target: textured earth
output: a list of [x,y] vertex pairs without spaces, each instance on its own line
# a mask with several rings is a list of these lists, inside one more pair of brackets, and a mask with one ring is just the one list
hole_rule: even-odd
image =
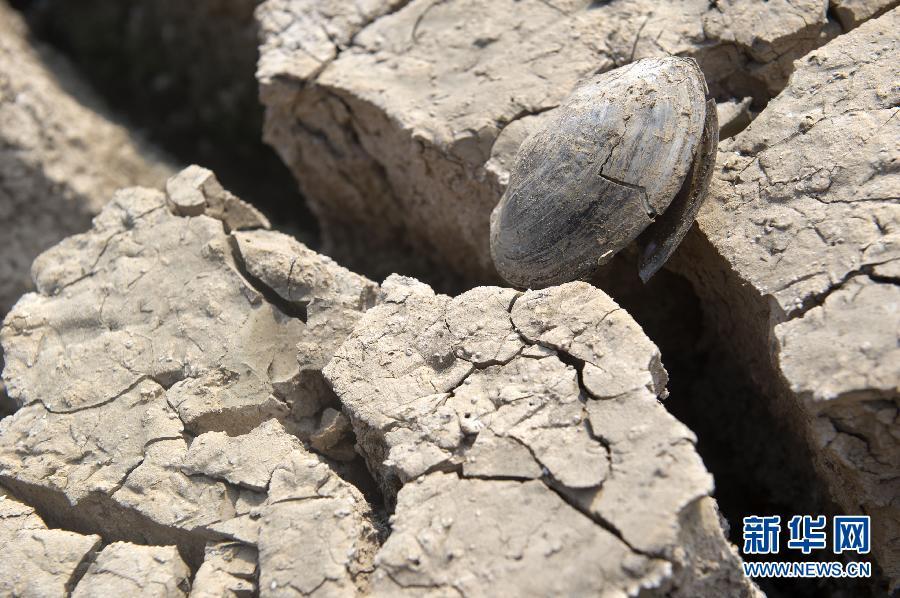
[[[381,304],[368,311],[324,371],[352,422],[359,447],[389,503],[396,502],[391,535],[376,557],[373,590],[389,595],[424,588],[437,593],[492,594],[491,587],[516,594],[573,595],[610,592],[676,595],[752,595],[756,589],[740,573],[739,558],[723,536],[711,497],[712,481],[694,449],[695,436],[666,412],[658,399],[665,390],[666,375],[658,351],[631,318],[601,291],[583,282],[527,293],[496,287],[479,287],[451,299],[414,280],[395,276],[383,283]],[[562,574],[546,575],[546,566]]]
[[[638,596],[883,595],[900,589],[900,118],[900,9],[898,0],[718,0],[593,2],[588,0],[246,0],[190,6],[168,0],[142,0],[116,9],[105,3],[18,2],[31,25],[0,0],[0,365],[0,594],[15,596]],[[561,104],[577,86],[643,58],[670,55],[697,60],[713,99],[721,142],[704,167],[713,180],[696,222],[658,280],[645,288],[637,278],[638,244],[627,247],[591,278],[536,290],[502,287],[489,250],[489,219],[522,155],[545,145],[533,132],[566,118]],[[742,574],[740,515],[785,513],[781,501],[822,512],[871,515],[873,580],[755,582]],[[305,213],[293,182],[277,178],[257,153],[263,139],[278,152],[321,226],[322,244],[284,215]],[[128,91],[101,97],[84,82],[105,69],[77,72],[64,56],[80,61],[102,55],[135,71],[98,87]],[[722,462],[766,483],[751,497],[722,487]],[[650,188],[632,164],[611,182],[628,191]],[[275,193],[255,206],[219,182],[240,172],[254,200]],[[807,502],[777,485],[800,468]],[[750,390],[726,380],[725,362]],[[740,432],[717,440],[711,429]]]
[[[151,151],[124,128],[110,121],[96,99],[62,59],[45,48],[33,48],[21,17],[5,4],[0,4],[0,225],[4,232],[3,254],[0,258],[0,313],[5,314],[20,296],[32,287],[29,271],[31,263],[38,254],[68,235],[83,231],[111,194],[118,188],[132,184],[160,185],[171,172]],[[76,89],[77,98],[68,91],[72,86]]]
[[[21,408],[0,423],[0,483],[16,497],[86,536],[53,530],[68,542],[43,581],[9,580],[13,590],[24,583],[71,584],[89,562],[75,592],[126,591],[114,571],[132,566],[140,572],[134,589],[159,581],[175,592],[188,586],[190,565],[198,588],[257,587],[262,595],[368,592],[392,595],[404,588],[481,594],[512,587],[540,593],[652,591],[677,594],[754,592],[720,526],[708,474],[693,447],[694,435],[661,407],[666,378],[658,350],[630,317],[600,290],[581,282],[532,293],[483,286],[451,299],[410,278],[390,277],[381,288],[280,233],[268,231],[264,217],[219,186],[211,172],[192,166],[168,180],[165,192],[142,187],[119,191],[86,233],[66,239],[34,262],[36,293],[26,295],[8,315],[2,334],[8,391]],[[377,509],[352,482],[364,467],[353,448],[354,439],[392,514],[387,542]],[[561,577],[522,576],[549,558],[573,572]],[[574,575],[598,560],[609,563],[589,576]],[[23,527],[12,527],[9,536],[18,551]],[[33,510],[10,498],[14,511]],[[152,553],[175,545],[180,552]],[[634,511],[635,496],[646,506]]]
[[900,69],[900,42],[893,33],[900,27],[900,10],[895,9],[836,39],[799,61],[787,87],[746,130],[720,146],[717,178],[680,267],[707,297],[718,326],[736,353],[774,390],[774,410],[789,420],[811,446],[820,476],[836,501],[845,511],[871,514],[875,555],[895,584],[900,578],[900,484],[897,474],[900,457],[900,350],[897,345],[900,323],[900,183],[900,86],[895,75]]
[[[450,2],[378,0],[359,5],[311,0],[266,0],[257,11],[263,41],[258,72],[262,99],[267,108],[265,136],[291,168],[322,225],[326,248],[353,266],[385,276],[394,265],[415,270],[419,257],[478,280],[496,279],[488,248],[488,217],[507,184],[512,159],[523,140],[541,121],[541,115],[555,108],[582,78],[646,57],[676,54],[697,58],[714,93],[769,98],[783,88],[794,60],[838,33],[840,27],[826,18],[827,1],[819,0],[756,2],[691,0],[687,2],[632,0],[599,3],[588,0],[463,0]],[[364,240],[352,232],[361,225],[371,231]]]
[[[32,261],[42,252],[68,235],[83,231],[116,188],[132,184],[161,184],[172,170],[158,151],[149,147],[136,135],[114,122],[96,96],[61,57],[48,48],[31,44],[24,21],[3,1],[0,5],[0,228],[4,236],[0,255],[0,319],[23,293],[33,288],[30,272]],[[14,409],[0,381],[0,417]],[[0,369],[4,363],[0,351]]]
[[[714,95],[737,98],[719,104],[723,139],[711,196],[674,268],[694,283],[725,350],[731,350],[772,398],[767,407],[808,443],[826,493],[845,511],[870,513],[877,522],[875,556],[897,584],[900,438],[897,433],[898,394],[896,232],[900,182],[897,178],[897,12],[894,2],[687,3],[519,2],[514,9],[499,2],[381,3],[363,18],[328,4],[312,9],[302,0],[268,0],[258,11],[264,34],[259,76],[267,109],[267,138],[282,154],[323,223],[326,247],[356,226],[384,231],[387,256],[396,252],[399,238],[418,250],[396,259],[422,255],[476,280],[496,280],[486,243],[488,216],[508,182],[512,159],[525,137],[553,116],[555,107],[584,76],[647,56],[674,53],[697,58]],[[371,270],[373,236],[367,236],[363,252],[346,242],[334,249],[350,263]],[[299,12],[322,23],[321,34],[289,24]]]

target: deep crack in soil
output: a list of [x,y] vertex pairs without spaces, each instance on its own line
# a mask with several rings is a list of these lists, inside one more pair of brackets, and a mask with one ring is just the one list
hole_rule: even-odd
[[[729,525],[729,539],[740,549],[742,545],[742,518],[751,515],[781,515],[783,523],[796,514],[816,513],[835,514],[840,512],[829,500],[816,475],[808,446],[785,422],[778,419],[769,408],[773,401],[749,376],[747,371],[725,348],[725,343],[715,335],[701,301],[685,278],[664,268],[644,285],[638,279],[636,262],[631,254],[617,257],[593,281],[634,317],[661,352],[669,376],[666,408],[698,435],[697,450],[715,480],[715,497]],[[836,579],[760,579],[755,580],[769,598],[830,595],[863,596],[873,593],[868,580]],[[825,554],[820,560],[833,560],[833,555]],[[814,560],[814,556],[796,560]]]

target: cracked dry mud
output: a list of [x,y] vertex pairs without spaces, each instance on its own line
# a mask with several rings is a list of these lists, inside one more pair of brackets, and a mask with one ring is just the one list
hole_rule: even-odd
[[[112,122],[93,94],[61,58],[45,47],[33,47],[21,17],[4,2],[0,2],[0,228],[3,232],[3,246],[0,252],[0,319],[4,316],[20,296],[33,287],[29,273],[32,262],[38,254],[68,235],[84,230],[116,188],[134,184],[160,184],[172,170],[157,155],[123,127]],[[0,381],[0,417],[13,409]],[[3,365],[3,355],[0,351],[0,369]]]
[[712,480],[694,449],[694,435],[666,412],[657,397],[665,392],[666,375],[658,351],[633,320],[608,297],[586,283],[573,283],[525,294],[509,289],[482,286],[451,299],[412,279],[392,275],[382,284],[382,303],[368,311],[324,371],[351,419],[359,447],[389,503],[395,503],[391,534],[376,556],[371,588],[375,594],[492,595],[499,591],[525,595],[635,594],[640,591],[670,595],[753,595],[757,590],[740,572],[740,560],[723,535],[711,494]]
[[[22,407],[0,423],[0,483],[59,525],[112,540],[176,547],[193,568],[205,563],[195,582],[208,593],[245,591],[259,580],[269,595],[345,592],[357,585],[376,536],[363,494],[338,476],[339,465],[310,453],[301,441],[320,434],[320,412],[338,403],[322,381],[320,369],[376,293],[377,285],[312,252],[289,237],[263,229],[267,223],[254,209],[223,190],[209,171],[191,166],[168,181],[167,192],[138,187],[118,192],[87,233],[68,238],[36,259],[34,271],[38,292],[26,295],[9,314],[0,337],[8,360],[4,374],[10,394]],[[82,581],[93,593],[105,590],[117,570],[141,559],[113,549],[110,543],[93,562]],[[323,422],[331,438],[323,453],[345,459],[353,435],[336,433],[333,413]],[[174,564],[163,572],[147,570],[148,579],[163,574],[187,579]],[[303,311],[304,319],[285,313],[278,306]]]
[[[16,15],[0,4],[0,131],[0,219],[6,226],[10,277],[0,260],[0,315],[32,284],[24,274],[37,252],[94,222],[33,261],[34,287],[5,318],[0,340],[7,361],[3,376],[18,412],[0,421],[0,594],[197,596],[582,594],[708,596],[758,594],[726,536],[694,435],[662,407],[667,376],[659,352],[630,316],[599,290],[580,282],[529,292],[483,286],[450,298],[411,278],[392,276],[380,286],[276,231],[257,210],[222,188],[210,171],[194,166],[169,179],[163,190],[119,186],[160,183],[171,170],[109,119],[56,57],[32,48]],[[722,139],[711,196],[673,265],[693,282],[720,340],[755,377],[773,412],[809,442],[819,476],[841,511],[873,517],[873,555],[894,590],[900,586],[898,387],[898,93],[898,0],[771,0],[765,3],[554,0],[374,0],[358,3],[310,0],[266,0],[256,12],[263,36],[258,76],[267,115],[265,136],[291,168],[324,225],[326,250],[367,273],[412,272],[473,282],[496,280],[487,245],[488,216],[507,184],[513,158],[522,143],[583,77],[647,57],[672,53],[697,58],[719,103]],[[221,19],[197,24],[214,39],[235,17],[210,7]],[[181,4],[150,0],[162,19],[181,14]],[[236,4],[243,40],[252,0]],[[218,56],[251,55],[247,48],[221,47]],[[222,115],[235,108],[222,85]]]
[[[0,500],[2,559],[30,559],[27,568],[3,567],[0,581],[11,593],[179,595],[328,595],[465,594],[589,592],[753,595],[758,591],[740,573],[740,559],[724,537],[708,474],[694,449],[695,436],[661,407],[667,377],[656,348],[628,315],[600,291],[581,282],[527,294],[485,286],[451,299],[412,279],[393,276],[381,287],[267,227],[265,219],[219,185],[210,171],[191,166],[170,179],[164,191],[135,187],[118,192],[86,233],[68,238],[34,262],[36,292],[24,296],[7,317],[0,338],[8,358],[4,377],[20,409],[0,423],[0,482],[10,495]],[[354,441],[394,512],[387,528],[354,480]],[[559,575],[537,575],[536,563],[552,563]]]
[[[256,10],[263,41],[258,73],[266,113],[265,137],[289,165],[322,225],[326,250],[357,270],[386,275],[393,271],[416,272],[428,267],[413,262],[423,256],[474,280],[496,280],[488,248],[488,218],[506,186],[514,153],[526,136],[584,77],[647,57],[674,54],[697,58],[714,95],[767,99],[783,88],[795,59],[839,33],[841,27],[827,18],[827,0],[785,0],[757,2],[691,0],[687,2],[558,0],[485,1],[381,0],[361,4],[311,0],[267,0]],[[861,16],[865,11],[846,1],[847,9]],[[369,232],[364,241],[354,232],[361,226]]]
[[[404,243],[472,280],[495,280],[486,240],[489,214],[506,186],[513,157],[523,141],[584,76],[645,57],[670,53],[695,57],[722,104],[723,138],[738,135],[721,147],[716,186],[676,267],[696,285],[722,341],[754,375],[763,394],[776,395],[772,410],[809,441],[820,478],[843,512],[873,515],[875,557],[895,588],[900,581],[898,461],[897,246],[897,14],[896,1],[690,2],[582,1],[438,2],[423,0],[373,2],[361,13],[339,3],[269,0],[256,11],[264,35],[258,76],[267,110],[266,137],[291,168],[323,224],[326,247],[365,271],[379,270],[368,258],[415,273],[417,266],[383,259],[370,245],[383,238],[389,254]],[[351,238],[355,227],[366,226],[365,250],[335,240]],[[730,98],[751,98],[754,112],[769,102],[750,129],[739,133],[751,120],[750,105]]]
[[11,498],[6,491],[0,488],[0,572],[0,591],[5,595],[38,595],[47,596],[62,595],[72,590],[80,570],[84,568],[87,556],[101,545],[100,537],[96,535],[86,536],[67,531],[47,528],[42,519],[35,513],[33,508]]
[[3,231],[3,250],[0,254],[0,316],[4,315],[23,293],[33,288],[29,274],[31,263],[38,254],[68,235],[83,231],[116,189],[133,184],[159,185],[172,171],[124,128],[112,122],[98,105],[98,100],[62,59],[47,48],[33,46],[21,17],[3,1],[0,5],[0,227]]
[[0,487],[0,572],[0,593],[11,596],[50,596],[71,595],[75,597],[128,595],[133,596],[186,596],[189,588],[189,570],[173,546],[141,546],[123,542],[115,542],[101,548],[101,538],[96,535],[85,535],[57,529],[49,529],[33,508],[16,500]]
[[900,154],[900,88],[895,77],[900,67],[897,31],[900,26],[900,9],[895,9],[839,37],[800,60],[786,90],[769,104],[748,129],[720,145],[717,174],[711,186],[711,197],[700,214],[698,231],[687,242],[678,268],[693,280],[709,308],[722,338],[776,398],[773,409],[809,441],[819,474],[833,498],[845,512],[872,515],[874,556],[895,588],[900,581],[900,480],[897,475],[900,458],[898,371],[900,316],[900,213],[897,165]]

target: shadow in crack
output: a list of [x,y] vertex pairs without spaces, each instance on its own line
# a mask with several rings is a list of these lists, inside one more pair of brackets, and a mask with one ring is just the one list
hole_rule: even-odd
[[197,3],[174,0],[141,0],[134,2],[39,0],[17,0],[12,3],[25,15],[36,38],[51,45],[65,55],[105,101],[135,129],[182,164],[195,163],[213,170],[226,188],[260,208],[277,227],[313,247],[318,246],[318,228],[314,217],[307,209],[292,176],[272,149],[262,142],[263,107],[259,104],[255,71],[258,55],[256,26],[253,15],[257,0],[218,0]]
[[[740,549],[742,544],[742,519],[750,515],[781,515],[783,524],[782,544],[786,541],[787,521],[795,514],[834,514],[834,510],[813,474],[812,458],[804,440],[768,410],[772,401],[750,378],[745,368],[724,350],[724,343],[713,334],[713,327],[706,324],[703,306],[688,280],[666,269],[660,271],[645,285],[639,281],[636,256],[633,251],[618,256],[591,281],[604,290],[631,314],[660,349],[664,365],[669,375],[667,409],[695,432],[698,438],[697,449],[715,480],[715,497],[728,524],[730,540]],[[878,596],[878,590],[870,580],[756,579],[769,598],[795,596]],[[798,552],[781,552],[779,560],[811,560]],[[835,560],[830,552],[818,556],[818,560]]]

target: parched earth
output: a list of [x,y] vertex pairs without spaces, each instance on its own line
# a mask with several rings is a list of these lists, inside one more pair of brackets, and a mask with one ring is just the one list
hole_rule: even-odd
[[16,12],[4,3],[0,3],[0,224],[4,231],[4,246],[0,261],[0,313],[5,314],[21,295],[32,288],[29,269],[36,256],[66,236],[85,230],[106,199],[118,188],[134,184],[159,185],[172,173],[171,169],[156,152],[125,128],[113,122],[99,100],[62,58],[45,47],[34,47],[30,42],[25,24]]
[[[413,249],[395,259],[425,257],[477,281],[496,279],[487,244],[489,215],[504,190],[513,158],[524,138],[542,124],[583,77],[647,56],[674,54],[696,58],[720,103],[723,137],[709,199],[672,268],[692,282],[714,336],[714,351],[728,352],[754,381],[770,412],[809,447],[817,480],[841,511],[873,516],[875,556],[895,588],[898,581],[898,465],[900,461],[897,281],[898,139],[897,29],[899,14],[894,2],[643,3],[639,2],[381,2],[363,15],[341,6],[292,0],[269,0],[258,9],[264,40],[258,76],[267,110],[266,136],[288,163],[322,222],[326,249],[360,225],[384,233],[384,252],[391,256],[403,242]],[[377,252],[377,232],[360,248],[345,242],[332,249],[352,264],[371,271],[370,259],[395,265]],[[297,25],[298,13],[320,27]]]
[[[257,75],[266,112],[265,136],[290,167],[320,221],[326,249],[356,268],[387,275],[392,267],[428,269],[434,263],[477,280],[496,280],[488,248],[488,218],[507,183],[512,160],[523,139],[540,125],[541,115],[555,108],[582,78],[646,57],[674,54],[697,58],[714,94],[767,99],[783,88],[794,60],[837,34],[841,27],[826,18],[826,0],[756,2],[691,0],[687,2],[628,0],[595,3],[589,0],[413,1],[379,0],[358,5],[312,0],[267,0],[257,10],[263,42]],[[353,232],[360,225],[371,231],[364,240]]]
[[693,281],[708,305],[719,336],[774,397],[770,407],[809,442],[819,476],[843,511],[872,516],[874,554],[895,586],[900,580],[900,428],[897,421],[900,408],[900,286],[900,117],[900,87],[896,75],[900,67],[900,42],[894,34],[900,26],[900,10],[894,9],[821,47],[800,60],[786,90],[776,97],[746,130],[721,145],[710,197],[676,267]]
[[[172,66],[175,80],[196,81],[198,96],[216,95],[215,106],[187,105],[173,117],[237,119],[257,81],[237,78],[258,51],[257,84],[267,117],[262,135],[287,164],[323,228],[322,253],[276,229],[281,224],[223,188],[212,171],[196,165],[177,170],[110,113],[57,54],[35,42],[16,13],[0,1],[0,129],[0,223],[8,238],[0,260],[0,367],[0,594],[19,596],[573,595],[757,596],[761,590],[746,576],[694,433],[667,410],[670,359],[618,302],[609,275],[535,291],[500,287],[488,250],[488,223],[520,146],[583,78],[644,58],[671,54],[696,58],[718,103],[721,141],[708,200],[668,268],[687,279],[702,304],[708,350],[726,354],[754,384],[752,399],[811,454],[809,472],[830,511],[872,516],[873,596],[900,584],[900,425],[900,318],[898,288],[900,8],[895,0],[809,0],[648,2],[644,0],[377,0],[355,3],[302,0],[242,1],[238,9],[180,7],[166,0],[140,0],[132,14],[174,23],[161,54],[180,56],[179,32],[198,30],[209,44],[224,44],[199,61]],[[739,419],[749,407],[721,392],[734,406],[709,412]],[[246,19],[254,3],[259,48]],[[241,56],[232,79],[224,65]]]
[[[353,467],[346,464],[349,427],[333,414],[337,402],[321,378],[321,368],[364,308],[374,301],[378,286],[283,235],[265,230],[266,223],[254,209],[222,189],[210,172],[193,166],[168,181],[167,192],[139,187],[119,192],[95,221],[91,231],[66,240],[39,258],[34,269],[38,292],[25,296],[7,316],[2,335],[9,393],[22,407],[0,424],[0,483],[55,523],[80,532],[140,544],[174,545],[201,580],[213,584],[253,584],[258,560],[260,582],[272,591],[281,585],[306,593],[351,587],[368,562],[376,532],[363,494],[339,476]],[[251,564],[231,572],[232,552]],[[90,570],[80,583],[112,583],[90,575]],[[305,445],[320,445],[318,457]],[[300,542],[307,550],[284,549]],[[100,556],[91,567],[105,565]]]
[[[210,172],[192,166],[169,180],[165,192],[139,187],[118,192],[86,233],[68,238],[35,261],[37,292],[25,296],[8,315],[2,333],[7,387],[21,408],[0,423],[0,483],[13,494],[3,502],[13,523],[3,541],[25,552],[24,537],[50,533],[60,546],[35,573],[3,579],[5,591],[29,593],[41,583],[86,592],[127,591],[116,570],[135,568],[126,578],[138,590],[162,582],[171,591],[243,591],[256,586],[261,595],[424,592],[491,594],[502,589],[539,594],[613,591],[677,594],[756,592],[740,571],[740,559],[725,539],[711,494],[713,482],[694,449],[695,436],[661,407],[666,378],[658,350],[628,315],[598,289],[581,282],[524,294],[511,289],[483,286],[451,299],[410,278],[391,277],[381,287],[271,230],[254,209],[222,189]],[[353,442],[381,491],[359,487],[363,465],[352,450]],[[549,561],[562,570],[556,577],[537,571]],[[377,516],[385,503],[391,514],[388,526]],[[73,531],[48,530],[34,509],[50,523]]]
[[[135,184],[160,185],[173,171],[160,151],[150,147],[136,134],[115,122],[97,96],[84,83],[62,57],[44,45],[33,45],[23,19],[5,2],[0,2],[0,228],[4,232],[0,256],[0,318],[4,315],[22,294],[34,288],[30,274],[31,264],[38,255],[68,235],[83,231],[116,189]],[[14,409],[0,381],[0,417]],[[0,351],[0,369],[4,363]]]

